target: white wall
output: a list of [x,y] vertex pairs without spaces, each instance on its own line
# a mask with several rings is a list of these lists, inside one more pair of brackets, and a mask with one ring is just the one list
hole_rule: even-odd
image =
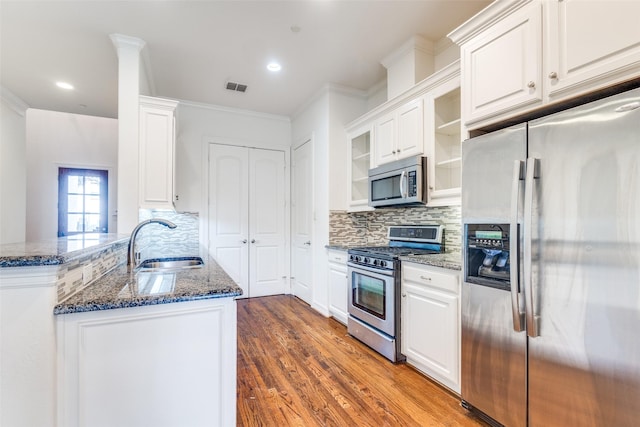
[[[329,315],[328,298],[327,254],[325,247],[329,242],[329,221],[330,199],[338,203],[342,197],[346,205],[346,165],[335,167],[332,162],[342,165],[341,155],[346,157],[346,134],[343,126],[366,112],[366,97],[359,93],[327,85],[294,117],[292,123],[293,147],[306,142],[313,135],[314,149],[313,153],[314,171],[313,232],[312,237],[313,283],[312,307],[325,315]],[[342,192],[344,197],[339,196]],[[336,176],[332,176],[335,171]]]
[[109,233],[116,232],[116,219],[113,215],[117,207],[118,123],[116,119],[88,116],[34,109],[28,109],[27,114],[26,146],[27,158],[27,194],[26,235],[28,241],[35,241],[57,237],[58,212],[57,208],[58,188],[58,167],[68,167],[106,169],[109,174],[109,203],[108,207],[109,217]]
[[204,204],[203,183],[206,178],[206,143],[213,140],[222,140],[245,146],[264,148],[288,149],[291,145],[291,124],[288,117],[253,112],[185,101],[180,101],[177,116],[176,167],[177,172],[176,183],[178,199],[176,206],[179,211],[198,212],[204,217],[206,208]]
[[25,241],[26,231],[26,223],[25,219],[26,205],[26,125],[25,116],[27,105],[7,90],[2,87],[0,107],[0,244],[20,242]]

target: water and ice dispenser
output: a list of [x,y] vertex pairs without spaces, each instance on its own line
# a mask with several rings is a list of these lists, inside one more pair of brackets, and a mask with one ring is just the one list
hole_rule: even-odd
[[465,245],[465,281],[471,283],[493,287],[510,291],[510,271],[509,224],[465,224],[465,231],[466,240]]

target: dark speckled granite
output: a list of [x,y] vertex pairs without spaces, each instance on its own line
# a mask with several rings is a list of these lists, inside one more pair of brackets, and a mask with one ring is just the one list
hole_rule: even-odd
[[412,262],[425,265],[439,267],[454,270],[462,270],[462,261],[460,252],[452,252],[450,253],[423,255],[400,256],[400,260],[403,261]]
[[[224,271],[213,259],[207,259],[203,268],[187,269],[163,273],[127,273],[125,265],[121,265],[83,290],[54,307],[54,314],[63,314],[149,305],[153,305],[213,298],[233,297],[242,295],[242,290]],[[160,288],[159,292],[150,292],[151,284],[156,280]],[[150,279],[151,274],[156,275]]]
[[78,235],[35,242],[25,242],[0,245],[0,268],[7,267],[17,267],[61,265],[90,255],[101,250],[106,249],[115,245],[119,246],[128,244],[128,236],[112,234]]

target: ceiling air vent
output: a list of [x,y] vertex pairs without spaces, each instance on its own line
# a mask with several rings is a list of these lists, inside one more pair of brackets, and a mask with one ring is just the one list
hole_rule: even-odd
[[228,90],[241,92],[245,92],[247,89],[247,85],[229,81],[227,81],[226,85],[226,89]]

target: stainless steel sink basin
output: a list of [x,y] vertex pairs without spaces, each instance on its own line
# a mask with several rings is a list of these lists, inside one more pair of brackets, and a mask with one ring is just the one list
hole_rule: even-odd
[[186,269],[201,268],[204,264],[202,258],[198,257],[173,257],[171,258],[161,258],[145,260],[138,267],[138,271],[173,271]]

